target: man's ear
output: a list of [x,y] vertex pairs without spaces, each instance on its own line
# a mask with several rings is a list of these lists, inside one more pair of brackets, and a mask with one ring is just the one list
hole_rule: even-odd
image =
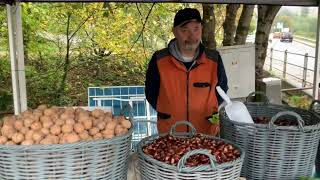
[[176,38],[176,28],[174,27],[173,26],[172,31],[173,33]]

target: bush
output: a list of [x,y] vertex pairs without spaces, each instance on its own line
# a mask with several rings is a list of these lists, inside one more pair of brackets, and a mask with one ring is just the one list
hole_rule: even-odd
[[2,90],[0,88],[0,112],[7,112],[11,111],[12,113],[13,107],[13,100],[12,93],[8,92],[10,91]]
[[288,97],[288,103],[290,106],[304,109],[308,109],[311,103],[311,99],[306,95],[302,96],[293,95],[295,96],[292,96]]

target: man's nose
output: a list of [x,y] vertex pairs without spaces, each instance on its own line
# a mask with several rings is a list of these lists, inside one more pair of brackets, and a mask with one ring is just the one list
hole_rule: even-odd
[[189,30],[188,33],[188,37],[193,37],[194,33],[193,32]]

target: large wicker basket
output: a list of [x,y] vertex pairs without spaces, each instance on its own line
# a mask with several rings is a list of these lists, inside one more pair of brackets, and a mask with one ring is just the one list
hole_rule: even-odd
[[102,180],[123,180],[127,179],[128,159],[131,148],[131,143],[133,128],[131,126],[127,134],[110,139],[106,139],[89,141],[82,141],[77,143],[67,144],[41,145],[33,145],[29,146],[21,145],[0,145],[0,180],[56,180],[70,180],[74,179],[81,180],[93,180],[97,179]]
[[[272,119],[268,124],[260,124],[240,123],[229,120],[223,108],[220,110],[221,132],[222,137],[235,143],[245,150],[246,156],[244,161],[244,165],[240,174],[250,180],[285,179],[285,180],[298,179],[303,176],[311,176],[313,168],[320,136],[320,128],[319,124],[320,120],[318,115],[311,111],[279,105],[270,104],[266,102],[264,103],[245,103],[252,117],[254,118],[263,116]],[[275,120],[280,117],[287,118],[298,121],[299,126],[278,126],[274,125]]]
[[[158,161],[154,159],[150,156],[145,154],[142,149],[144,146],[152,142],[157,138],[166,134],[162,135],[154,135],[143,139],[138,145],[139,168],[141,175],[141,180],[198,180],[202,179],[219,180],[232,180],[239,179],[243,160],[244,154],[243,150],[237,146],[234,146],[239,149],[241,153],[240,157],[234,161],[221,164],[215,164],[215,157],[211,155],[208,150],[202,149],[190,151],[183,156],[180,160],[177,166],[169,165],[165,163]],[[185,167],[184,163],[189,156],[195,154],[204,154],[210,157],[211,165],[205,165],[193,167]],[[174,132],[175,124],[171,129],[170,134],[178,135],[180,137],[189,137],[195,135],[195,130],[193,126],[189,123],[183,122],[184,124],[188,124],[192,130],[190,133],[185,133],[179,134]],[[205,136],[214,139],[221,140],[223,139],[210,136]],[[223,140],[228,143],[233,144],[228,141]]]
[[[317,175],[319,176],[320,174],[320,145],[319,143],[316,157],[315,166],[315,170]],[[310,108],[309,109],[313,111],[319,115],[320,115],[320,102],[319,100],[315,100],[310,104]]]

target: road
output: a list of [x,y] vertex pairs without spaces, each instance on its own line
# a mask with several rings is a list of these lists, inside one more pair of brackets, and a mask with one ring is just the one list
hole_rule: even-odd
[[[271,54],[270,49],[273,48],[274,50],[272,54],[273,58],[272,63],[272,73],[282,78],[282,75],[284,63],[284,58],[285,54],[284,51],[287,50],[287,60],[286,73],[287,71],[286,79],[288,82],[297,87],[302,87],[303,68],[304,64],[305,54],[308,53],[307,68],[308,68],[307,73],[307,86],[312,86],[313,79],[313,75],[315,56],[315,48],[300,42],[294,41],[291,43],[286,42],[282,42],[278,39],[272,39],[272,43],[269,43],[268,52],[264,68],[268,71],[270,68],[270,56]],[[300,65],[302,67],[296,67]]]

